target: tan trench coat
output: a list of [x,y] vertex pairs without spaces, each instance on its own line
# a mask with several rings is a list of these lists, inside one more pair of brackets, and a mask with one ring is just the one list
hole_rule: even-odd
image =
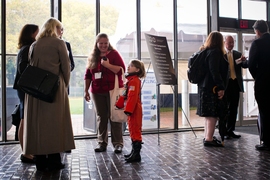
[[37,155],[58,153],[76,148],[75,147],[72,126],[67,88],[70,80],[70,62],[67,49],[64,41],[57,38],[49,37],[45,37],[34,43],[33,57],[31,58],[30,63],[31,64],[59,75],[60,79],[60,84],[53,103],[48,103],[32,97],[26,94],[25,99],[24,124],[23,151],[24,153]]

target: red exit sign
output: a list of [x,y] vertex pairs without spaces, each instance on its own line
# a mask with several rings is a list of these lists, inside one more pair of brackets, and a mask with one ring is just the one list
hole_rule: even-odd
[[248,29],[248,20],[239,20],[239,28],[242,29]]

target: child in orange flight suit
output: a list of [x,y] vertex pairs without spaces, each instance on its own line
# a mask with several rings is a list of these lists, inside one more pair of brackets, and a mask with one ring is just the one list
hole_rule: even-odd
[[[124,155],[125,157],[126,162],[137,162],[141,161],[140,150],[141,150],[142,138],[141,130],[142,128],[142,114],[141,91],[141,82],[140,78],[144,78],[146,74],[143,62],[139,60],[131,60],[128,66],[127,71],[128,75],[126,75],[127,82],[126,85],[126,91],[123,96],[120,97],[116,103],[116,107],[122,109],[120,108],[124,108],[124,113],[128,115],[128,126],[132,143],[132,149],[130,154]],[[125,108],[124,105],[124,101],[126,101],[126,103]]]

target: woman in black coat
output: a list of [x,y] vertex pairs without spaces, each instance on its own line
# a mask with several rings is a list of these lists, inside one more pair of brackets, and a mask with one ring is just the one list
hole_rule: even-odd
[[207,49],[207,56],[205,60],[207,71],[205,78],[198,84],[198,91],[199,99],[198,103],[197,114],[202,117],[205,117],[205,136],[203,141],[205,146],[212,146],[223,147],[222,143],[213,136],[214,134],[216,125],[218,118],[226,107],[222,107],[223,109],[220,108],[220,105],[226,100],[223,98],[227,83],[228,79],[228,65],[229,65],[227,61],[224,57],[225,52],[224,50],[223,37],[221,33],[216,31],[214,31],[209,34],[204,44],[199,50]]
[[[15,136],[19,136],[14,138],[20,140],[21,149],[23,146],[23,140],[24,112],[24,100],[25,94],[22,90],[21,91],[17,85],[17,83],[21,75],[29,63],[28,54],[30,45],[35,41],[36,36],[39,31],[39,27],[37,25],[33,24],[26,24],[22,29],[19,36],[18,43],[18,47],[19,51],[17,55],[17,67],[15,79],[14,83],[13,88],[17,90],[18,97],[20,101],[20,117],[21,121],[17,123],[20,125],[16,127],[16,131]],[[21,161],[25,163],[34,163],[33,156],[29,154],[21,154]]]

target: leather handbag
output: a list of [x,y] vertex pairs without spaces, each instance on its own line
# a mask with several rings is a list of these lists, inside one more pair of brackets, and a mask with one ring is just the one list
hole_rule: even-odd
[[52,103],[53,101],[59,85],[59,76],[48,71],[37,67],[35,66],[28,65],[21,75],[20,79],[18,80],[17,84],[22,91],[36,98],[46,102]]

